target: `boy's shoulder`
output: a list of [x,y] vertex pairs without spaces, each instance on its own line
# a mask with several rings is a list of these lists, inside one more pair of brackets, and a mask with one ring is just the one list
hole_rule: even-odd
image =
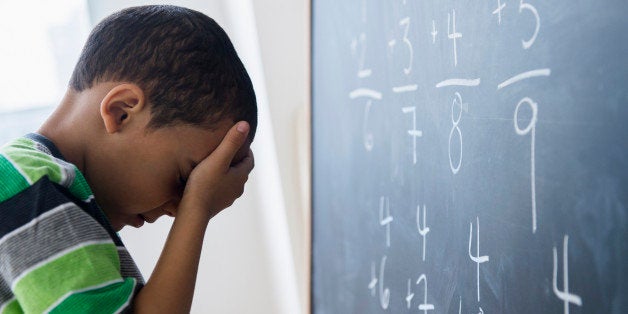
[[144,284],[144,279],[124,245],[97,204],[84,178],[77,167],[65,161],[52,142],[35,134],[14,140],[0,148],[0,240],[0,313],[49,312],[75,312],[80,307],[82,312],[119,312],[129,307],[129,301]]
[[43,136],[36,134],[30,134],[13,140],[0,148],[0,177],[3,183],[0,187],[0,203],[9,199],[30,187],[44,177],[51,181],[69,189],[70,193],[82,200],[86,200],[92,197],[92,193],[85,179],[76,166],[65,161],[53,144]]
[[[0,245],[3,237],[8,230],[13,230],[29,223],[44,213],[57,211],[74,212],[83,212],[75,215],[65,215],[62,220],[79,228],[83,225],[91,223],[83,220],[89,216],[93,219],[113,241],[116,246],[124,247],[122,242],[110,225],[105,215],[96,203],[92,192],[85,178],[76,166],[66,161],[52,141],[41,135],[32,133],[16,139],[0,147],[0,213]],[[91,225],[90,229],[94,230],[99,226]],[[73,217],[83,217],[79,219],[68,219]]]
[[0,283],[0,313],[49,312],[93,312],[113,313],[128,310],[131,299],[144,284],[144,280],[135,263],[93,198],[84,201],[75,197],[69,188],[52,181],[51,178],[63,179],[59,165],[51,164],[50,155],[32,146],[37,144],[21,138],[0,149],[0,178],[9,178],[13,190],[0,185],[0,194],[7,199],[0,203]]

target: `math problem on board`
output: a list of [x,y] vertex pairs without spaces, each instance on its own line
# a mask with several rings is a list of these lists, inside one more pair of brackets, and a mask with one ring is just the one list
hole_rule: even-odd
[[628,63],[613,66],[608,63],[628,55],[628,35],[617,35],[625,41],[614,39],[603,31],[628,26],[628,8],[618,0],[603,8],[590,0],[576,6],[567,1],[512,0],[462,1],[365,0],[341,2],[326,0],[313,2],[313,232],[312,307],[315,313],[584,313],[591,312],[622,313],[628,310],[628,273],[622,266],[627,253],[628,144],[628,123],[628,89],[620,83],[628,80]]

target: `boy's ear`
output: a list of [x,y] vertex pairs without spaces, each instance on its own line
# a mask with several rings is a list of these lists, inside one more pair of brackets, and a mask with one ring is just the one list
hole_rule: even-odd
[[143,90],[135,84],[129,83],[125,83],[113,87],[105,96],[102,100],[100,106],[100,113],[103,120],[106,131],[111,134],[121,131],[130,121],[134,119],[141,110],[144,109],[146,102]]

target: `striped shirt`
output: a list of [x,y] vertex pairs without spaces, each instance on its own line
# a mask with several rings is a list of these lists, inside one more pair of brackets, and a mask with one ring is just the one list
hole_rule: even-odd
[[116,313],[130,311],[132,298],[143,285],[144,281],[137,267],[120,239],[95,201],[91,190],[84,177],[75,165],[66,162],[52,142],[39,134],[30,134],[13,141],[0,148],[0,313]]

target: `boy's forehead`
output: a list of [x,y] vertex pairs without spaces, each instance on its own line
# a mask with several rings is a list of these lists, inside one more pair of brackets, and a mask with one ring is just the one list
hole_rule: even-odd
[[[196,125],[184,124],[180,124],[169,127],[160,128],[155,132],[157,143],[152,144],[162,147],[169,146],[175,149],[175,154],[183,161],[190,161],[194,164],[198,164],[215,150],[223,140],[227,133],[235,123],[230,119],[224,119],[211,128]],[[233,160],[235,162],[240,161],[247,156],[252,141],[250,137],[236,153]]]
[[[186,157],[192,160],[197,164],[214,151],[220,144],[228,132],[235,123],[228,119],[227,119],[220,122],[216,128],[209,129],[198,127],[192,127],[190,132],[184,132],[187,134],[180,134],[175,140],[187,142],[191,146],[187,151],[189,155]],[[233,161],[239,161],[248,155],[251,143],[251,139],[248,139],[235,154]]]

